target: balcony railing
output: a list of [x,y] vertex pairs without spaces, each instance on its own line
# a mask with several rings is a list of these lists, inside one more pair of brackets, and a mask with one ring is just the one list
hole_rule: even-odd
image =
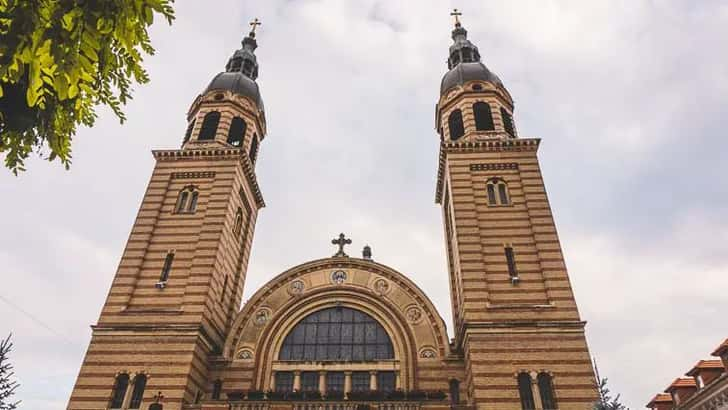
[[344,401],[297,402],[287,401],[274,402],[268,401],[246,401],[230,402],[230,410],[267,410],[273,407],[280,408],[288,405],[293,410],[420,410],[421,402],[393,401],[374,402],[370,401],[352,401],[348,400]]

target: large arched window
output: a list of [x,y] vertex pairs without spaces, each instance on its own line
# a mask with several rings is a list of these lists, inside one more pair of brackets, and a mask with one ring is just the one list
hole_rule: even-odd
[[535,405],[531,383],[531,377],[527,372],[523,372],[518,375],[518,386],[521,403],[523,410],[535,410]]
[[473,104],[473,109],[475,120],[476,130],[481,131],[486,131],[495,130],[492,115],[489,104],[485,102],[480,101]]
[[121,409],[123,404],[124,399],[128,388],[129,382],[129,375],[126,373],[122,373],[117,375],[112,393],[111,400],[109,405],[110,409]]
[[243,141],[246,129],[246,124],[244,120],[240,117],[234,117],[231,123],[228,134],[227,142],[235,147],[240,147]]
[[216,111],[211,111],[206,114],[204,118],[198,138],[198,140],[214,140],[220,119],[220,112]]
[[540,396],[542,404],[544,410],[553,410],[557,409],[557,406],[554,394],[552,379],[551,375],[545,372],[542,372],[538,374],[537,380],[539,388]]
[[279,354],[279,360],[304,361],[372,361],[394,359],[393,345],[389,336],[383,327],[377,321],[367,314],[360,311],[344,307],[335,307],[321,310],[307,316],[296,325],[285,338]]
[[450,139],[454,141],[460,138],[464,135],[464,127],[462,114],[461,110],[457,109],[450,113],[448,120]]

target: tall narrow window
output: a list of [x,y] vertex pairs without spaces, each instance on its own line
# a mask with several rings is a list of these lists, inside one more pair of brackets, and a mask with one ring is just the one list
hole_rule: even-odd
[[506,246],[504,249],[507,262],[508,269],[510,277],[518,277],[518,272],[517,274],[514,252],[513,248],[510,246]]
[[301,373],[301,390],[310,392],[311,391],[318,391],[319,373],[314,371],[305,371]]
[[253,136],[250,147],[249,153],[249,157],[250,161],[254,164],[256,160],[257,156],[258,146],[258,139],[257,134],[254,133]]
[[213,388],[211,398],[214,400],[219,400],[220,398],[222,387],[222,381],[218,378],[213,384]]
[[221,302],[224,302],[226,294],[228,283],[228,275],[225,275],[224,282],[223,280],[223,285],[221,295]]
[[187,211],[193,213],[196,211],[197,202],[199,194],[196,190],[192,192],[189,205]]
[[204,118],[198,138],[198,140],[214,140],[220,119],[220,112],[216,111],[211,111],[206,114]]
[[147,381],[147,376],[143,374],[138,374],[134,380],[134,386],[129,407],[129,409],[139,409],[141,405],[142,400]]
[[244,139],[245,132],[246,128],[246,124],[244,120],[240,117],[234,117],[231,123],[228,134],[227,141],[230,144],[235,147],[240,147]]
[[352,373],[351,377],[352,387],[352,391],[370,391],[370,376],[369,372],[356,371]]
[[379,391],[388,392],[396,390],[396,377],[395,372],[391,371],[377,371],[377,387]]
[[196,210],[198,199],[199,194],[197,190],[194,186],[187,186],[179,193],[177,201],[175,207],[175,213],[194,213]]
[[475,120],[476,130],[481,131],[485,131],[494,130],[494,125],[492,115],[489,104],[485,102],[480,101],[473,104],[473,109]]
[[521,401],[522,409],[525,410],[535,410],[535,404],[531,384],[531,376],[527,373],[523,372],[518,375],[518,387]]
[[557,404],[555,399],[553,386],[552,379],[551,375],[545,372],[542,372],[538,374],[537,380],[541,399],[544,410],[553,410],[557,409]]
[[286,371],[279,371],[275,373],[275,391],[280,392],[291,392],[293,389],[293,373]]
[[510,113],[509,113],[502,107],[501,106],[500,111],[504,128],[507,133],[512,136],[515,137],[515,132],[514,128],[513,119]]
[[168,252],[166,256],[162,270],[160,275],[160,279],[159,281],[160,283],[164,283],[168,281],[172,265],[174,258],[174,252]]
[[121,409],[128,388],[129,382],[129,375],[125,373],[117,375],[114,386],[111,400],[110,405],[110,409]]
[[459,381],[455,379],[451,379],[449,383],[450,399],[451,405],[456,405],[460,402],[459,391]]
[[448,119],[448,123],[450,136],[450,140],[454,141],[460,138],[464,135],[464,127],[462,114],[461,110],[457,109],[450,113]]
[[194,118],[188,125],[187,129],[185,133],[184,141],[182,142],[186,143],[190,138],[194,128],[196,120]]
[[491,178],[486,182],[486,186],[488,198],[488,203],[490,206],[503,205],[510,205],[510,200],[507,185],[505,181],[499,178]]
[[242,213],[242,208],[238,207],[235,218],[233,228],[233,232],[236,236],[240,234],[242,226],[242,218],[243,214]]

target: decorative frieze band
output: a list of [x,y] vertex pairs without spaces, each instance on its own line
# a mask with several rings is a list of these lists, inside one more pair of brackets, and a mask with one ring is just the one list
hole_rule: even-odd
[[189,172],[174,172],[170,175],[172,179],[186,179],[207,178],[214,178],[216,174],[215,171],[191,171]]
[[470,164],[470,171],[481,171],[502,170],[518,170],[518,163],[482,163],[480,164]]

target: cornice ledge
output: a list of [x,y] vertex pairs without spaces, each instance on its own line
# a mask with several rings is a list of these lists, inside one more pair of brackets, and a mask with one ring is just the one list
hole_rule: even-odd
[[233,159],[241,161],[244,174],[253,192],[258,209],[265,207],[265,202],[256,177],[251,161],[243,150],[239,148],[205,148],[201,149],[163,150],[152,150],[152,153],[156,160],[161,161],[170,161],[195,158],[204,159],[213,157],[219,159]]
[[442,144],[446,152],[456,152],[476,150],[493,151],[537,151],[541,140],[540,138],[519,138],[517,139],[490,139],[470,141],[454,142],[445,142]]

